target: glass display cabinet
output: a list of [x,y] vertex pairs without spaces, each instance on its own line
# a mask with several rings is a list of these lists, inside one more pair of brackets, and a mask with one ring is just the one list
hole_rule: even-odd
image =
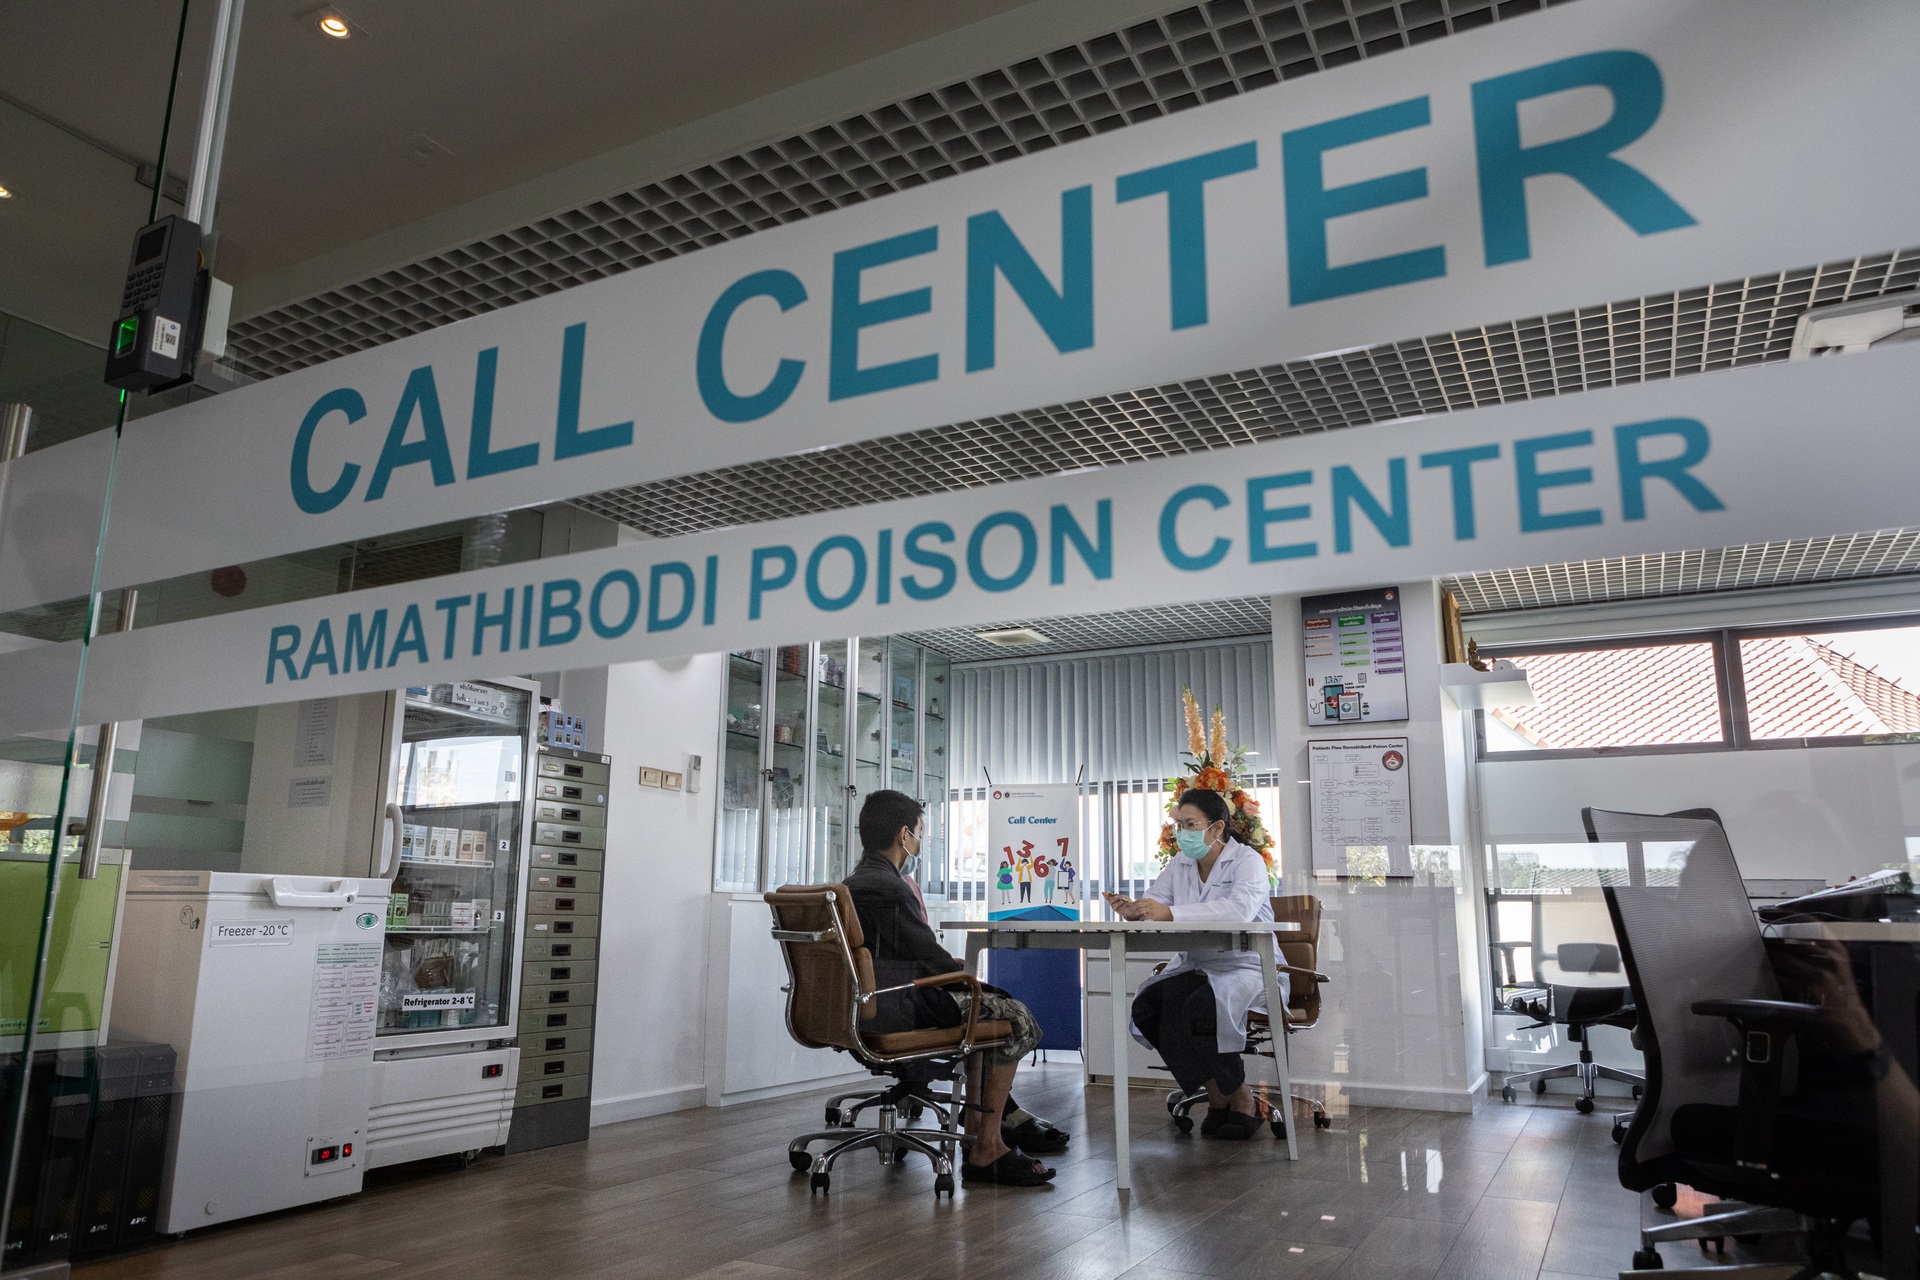
[[392,797],[399,845],[393,860],[378,1025],[379,1037],[407,1036],[436,1043],[510,1034],[524,842],[526,769],[531,742],[533,687],[504,681],[451,683],[406,689],[400,699]]
[[786,883],[821,883],[843,878],[859,855],[856,815],[867,794],[887,786],[918,797],[930,806],[920,880],[929,886],[944,878],[948,784],[946,712],[950,679],[950,661],[906,640],[871,636],[729,654],[722,732],[723,788],[714,884],[721,891],[749,892]]

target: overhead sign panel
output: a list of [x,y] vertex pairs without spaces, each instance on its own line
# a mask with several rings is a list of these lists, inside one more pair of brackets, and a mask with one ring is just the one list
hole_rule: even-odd
[[439,329],[140,421],[128,429],[103,574],[112,587],[782,454],[1374,343],[1899,247],[1914,241],[1920,133],[1862,123],[1920,116],[1920,6],[1901,0],[1815,6],[1784,0],[1614,0],[1564,7],[1220,102],[796,223]]
[[[1668,381],[1364,428],[610,548],[103,636],[89,650],[83,724],[538,670],[566,669],[654,657],[1272,593],[1320,591],[1517,565],[1837,534],[1912,524],[1920,454],[1911,447],[1911,389],[1920,377],[1920,349],[1911,348]],[[0,733],[65,724],[71,691],[33,685],[14,664],[44,660],[38,651],[0,656]]]

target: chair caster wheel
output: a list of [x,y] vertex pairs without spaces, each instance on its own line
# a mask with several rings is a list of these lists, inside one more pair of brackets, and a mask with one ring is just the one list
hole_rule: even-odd
[[1582,1097],[1575,1100],[1575,1110],[1581,1114],[1591,1114],[1595,1109],[1595,1104],[1593,1099]]
[[462,1168],[471,1168],[477,1161],[481,1153],[479,1149],[470,1149],[460,1153],[459,1158]]
[[1313,1123],[1316,1128],[1324,1130],[1330,1130],[1332,1125],[1330,1117],[1324,1113],[1315,1113],[1313,1117]]
[[1640,1084],[1632,1086],[1631,1094],[1634,1100],[1638,1101],[1643,1097],[1644,1089]]
[[1617,1122],[1612,1125],[1610,1133],[1611,1139],[1616,1145],[1623,1142],[1626,1132],[1626,1127]]
[[829,1126],[838,1126],[841,1122],[842,1115],[840,1107],[835,1106],[827,1106],[824,1112],[824,1121]]
[[1536,1079],[1530,1083],[1530,1088],[1534,1095],[1539,1096],[1543,1096],[1547,1091],[1547,1081],[1543,1079]]
[[1286,1122],[1276,1117],[1269,1120],[1269,1126],[1275,1139],[1284,1139],[1287,1134]]
[[1671,1210],[1677,1202],[1677,1186],[1673,1184],[1658,1184],[1653,1188],[1651,1193],[1654,1204],[1664,1210]]
[[805,1172],[809,1170],[812,1164],[812,1158],[803,1150],[790,1150],[788,1154],[791,1167],[797,1172]]
[[903,1112],[904,1116],[911,1122],[918,1122],[924,1116],[924,1107],[917,1103],[907,1105]]
[[943,1193],[951,1200],[955,1195],[955,1180],[952,1174],[940,1174],[936,1176],[934,1186],[936,1201]]
[[1717,1236],[1702,1238],[1698,1241],[1702,1252],[1717,1252],[1722,1254],[1726,1253],[1726,1241],[1724,1237]]
[[1504,1102],[1510,1104],[1515,1102],[1517,1096],[1515,1090],[1510,1086],[1502,1086],[1501,1095]]
[[1186,1115],[1175,1115],[1172,1120],[1175,1127],[1182,1135],[1191,1134],[1194,1128],[1194,1123],[1191,1117]]
[[1632,1263],[1634,1270],[1656,1270],[1664,1268],[1664,1260],[1656,1250],[1651,1248],[1643,1248],[1633,1253]]
[[810,1179],[810,1193],[828,1193],[830,1188],[830,1175],[824,1172],[813,1173]]

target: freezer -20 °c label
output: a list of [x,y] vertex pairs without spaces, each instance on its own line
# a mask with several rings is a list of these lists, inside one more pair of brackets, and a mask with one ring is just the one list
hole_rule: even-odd
[[208,945],[290,945],[294,937],[294,920],[290,918],[249,919],[211,920],[208,924]]

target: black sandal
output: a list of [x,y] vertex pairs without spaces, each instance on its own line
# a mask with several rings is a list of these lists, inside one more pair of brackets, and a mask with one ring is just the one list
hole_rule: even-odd
[[1223,1118],[1230,1112],[1227,1108],[1213,1108],[1209,1107],[1200,1124],[1200,1132],[1206,1136],[1217,1136]]
[[1213,1136],[1228,1140],[1239,1141],[1250,1139],[1259,1129],[1264,1119],[1260,1112],[1260,1105],[1257,1100],[1255,1113],[1245,1113],[1229,1110],[1223,1115]]
[[1049,1167],[1037,1166],[1037,1162],[1017,1150],[1011,1150],[986,1166],[963,1161],[960,1178],[966,1182],[985,1182],[1003,1186],[1034,1187],[1046,1184],[1055,1177],[1055,1170]]
[[1030,1118],[1016,1126],[1002,1124],[1002,1139],[1009,1146],[1018,1148],[1032,1155],[1058,1154],[1067,1148],[1071,1135],[1046,1121],[1036,1118]]

